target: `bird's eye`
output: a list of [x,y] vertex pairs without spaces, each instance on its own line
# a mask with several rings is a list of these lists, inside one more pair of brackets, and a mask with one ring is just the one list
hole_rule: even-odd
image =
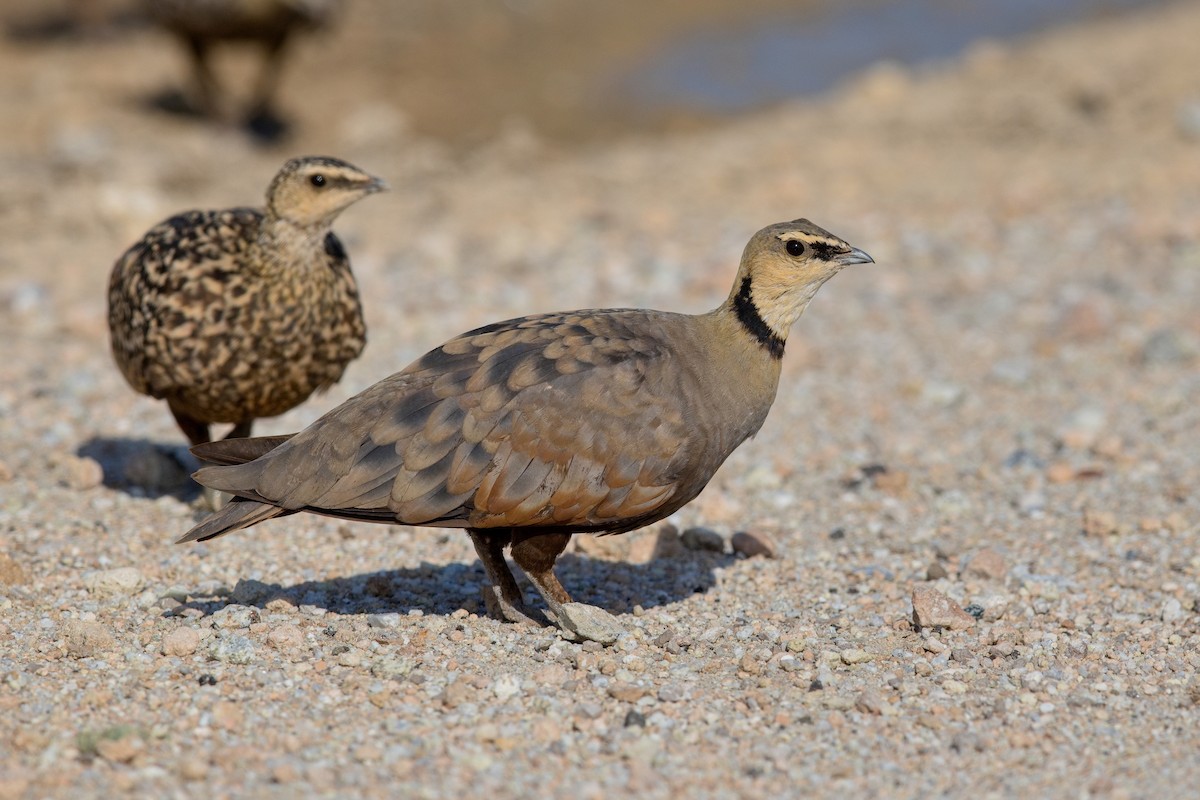
[[786,242],[786,249],[788,254],[794,257],[800,256],[804,251],[804,245],[799,240],[790,240]]
[[310,177],[310,183],[315,187],[319,188],[325,186],[326,182],[325,176],[321,174],[316,174]]

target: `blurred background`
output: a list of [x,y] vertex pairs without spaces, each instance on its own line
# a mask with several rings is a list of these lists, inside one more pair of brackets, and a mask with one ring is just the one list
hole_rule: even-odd
[[[154,107],[164,91],[183,86],[187,76],[185,48],[166,33],[174,24],[191,17],[194,28],[227,26],[248,36],[254,22],[236,23],[237,12],[270,16],[273,8],[290,8],[297,22],[287,55],[282,86],[288,114],[312,138],[334,139],[385,122],[460,147],[476,146],[514,128],[561,143],[601,141],[634,132],[689,129],[830,88],[877,61],[917,67],[959,56],[980,40],[1008,40],[1065,25],[1164,4],[1164,0],[851,0],[706,0],[648,3],[626,0],[592,3],[533,0],[438,2],[434,0],[60,0],[5,0],[1,5],[10,60],[35,65],[38,55],[53,57],[60,71],[77,73],[97,104]],[[231,96],[248,95],[258,55],[251,46],[217,46],[213,61]],[[44,65],[27,88],[44,100],[55,71]]]

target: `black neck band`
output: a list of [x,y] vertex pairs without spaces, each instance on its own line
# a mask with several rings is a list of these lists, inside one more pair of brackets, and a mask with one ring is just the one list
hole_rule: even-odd
[[753,301],[751,297],[751,278],[747,275],[742,281],[739,292],[734,298],[733,303],[736,316],[749,333],[765,348],[772,357],[778,359],[782,358],[784,351],[785,341],[773,331],[763,319]]

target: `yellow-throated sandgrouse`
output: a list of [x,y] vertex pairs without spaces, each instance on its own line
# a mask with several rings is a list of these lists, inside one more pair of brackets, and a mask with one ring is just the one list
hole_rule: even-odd
[[262,68],[254,86],[247,121],[255,132],[270,139],[282,132],[284,124],[273,108],[273,98],[277,87],[286,46],[296,30],[320,28],[336,13],[340,0],[142,0],[150,16],[162,26],[176,35],[184,45],[191,61],[194,85],[193,96],[184,100],[184,107],[211,116],[219,114],[220,92],[210,64],[210,51],[214,42],[245,41],[259,44],[263,52]]
[[357,287],[346,253],[330,226],[341,211],[364,196],[386,188],[380,180],[343,161],[323,156],[288,160],[269,186],[266,207],[184,212],[154,227],[115,263],[109,283],[109,324],[113,354],[121,371],[134,390],[166,401],[178,424],[193,445],[210,441],[210,423],[232,423],[231,437],[249,436],[253,419],[281,414],[339,380],[348,363],[360,354],[365,344],[365,327]]
[[[342,404],[294,436],[219,442],[195,448],[195,453],[214,464],[195,473],[199,483],[236,496],[225,509],[195,526],[180,541],[207,540],[279,516],[304,510],[357,521],[468,528],[504,618],[529,622],[519,589],[502,555],[506,546],[541,594],[559,625],[579,635],[602,639],[613,630],[600,610],[572,602],[552,571],[555,561],[575,533],[622,533],[660,520],[694,499],[733,450],[760,428],[775,397],[786,336],[822,284],[847,265],[871,262],[870,256],[805,219],[764,227],[748,243],[730,295],[716,310],[696,316],[649,310],[588,310],[532,316],[489,325],[459,336]],[[599,635],[582,631],[577,621],[601,628]]]

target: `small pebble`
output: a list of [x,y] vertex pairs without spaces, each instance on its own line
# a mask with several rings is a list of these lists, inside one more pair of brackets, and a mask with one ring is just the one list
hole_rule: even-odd
[[68,654],[77,658],[89,658],[110,650],[116,646],[116,641],[106,626],[96,621],[81,621],[75,620],[64,625],[62,633],[65,640]]
[[1007,566],[1004,558],[996,551],[991,548],[984,548],[975,553],[968,561],[965,570],[967,574],[989,580],[1002,581],[1007,573]]
[[496,678],[492,685],[492,691],[496,698],[503,702],[508,699],[521,693],[521,687],[519,677],[509,674],[504,674]]
[[742,531],[734,534],[731,538],[731,545],[733,552],[741,554],[748,558],[756,557],[775,558],[777,550],[772,538],[761,532],[750,532]]
[[304,641],[304,636],[300,628],[293,624],[287,623],[274,628],[268,633],[267,640],[275,648],[281,650],[296,648],[302,645]]
[[693,527],[685,530],[681,536],[681,542],[687,549],[695,551],[707,551],[721,553],[725,552],[725,543],[723,537],[716,531],[703,527]]
[[875,715],[879,715],[883,713],[884,706],[883,702],[876,693],[869,691],[864,691],[855,699],[855,707],[858,711]]
[[207,761],[197,756],[186,756],[179,763],[177,769],[181,777],[186,781],[192,782],[204,780],[208,775],[209,766]]
[[843,663],[850,665],[865,663],[872,661],[875,656],[863,649],[845,649],[840,652],[840,658]]
[[1169,598],[1163,605],[1160,614],[1162,621],[1166,623],[1173,623],[1179,620],[1183,615],[1183,610],[1181,602],[1175,598]]
[[927,586],[917,586],[912,591],[913,622],[917,628],[948,628],[952,630],[962,630],[973,627],[977,622],[974,618],[942,593]]
[[0,551],[0,585],[4,585],[13,586],[25,584],[28,580],[26,573],[19,563],[12,558],[6,553]]
[[132,594],[141,586],[143,579],[141,573],[135,567],[123,567],[113,569],[93,571],[85,573],[82,577],[84,586],[91,592],[98,594]]
[[161,647],[162,654],[168,656],[187,656],[192,654],[197,650],[201,638],[198,631],[190,627],[179,627],[170,631],[163,636]]
[[247,637],[237,634],[222,634],[214,639],[209,649],[209,655],[215,660],[232,664],[248,664],[255,660],[256,648],[253,642]]
[[1083,517],[1083,532],[1089,536],[1105,536],[1117,533],[1118,525],[1115,515],[1109,512],[1085,509]]
[[243,605],[229,604],[211,614],[210,619],[214,628],[228,630],[245,629],[260,621],[261,617],[257,609]]
[[232,732],[241,728],[244,718],[244,712],[240,705],[231,701],[223,700],[214,704],[211,712],[214,724],[221,729]]
[[95,459],[88,457],[70,456],[65,461],[64,465],[67,476],[67,485],[74,490],[83,491],[93,489],[101,485],[104,479],[104,472],[102,466]]
[[681,685],[669,683],[661,686],[658,691],[657,696],[660,701],[671,703],[680,702],[686,698],[686,693]]
[[97,753],[107,761],[126,764],[134,760],[144,748],[144,743],[138,736],[129,735],[114,739],[100,738],[95,747]]
[[1185,363],[1193,359],[1196,355],[1194,346],[1189,342],[1177,331],[1173,329],[1161,329],[1153,333],[1143,346],[1140,355],[1142,362],[1149,365],[1169,365]]
[[1060,484],[1067,483],[1075,479],[1076,475],[1076,470],[1070,463],[1059,461],[1051,464],[1047,467],[1046,474],[1047,481],[1052,484]]
[[631,703],[635,702],[648,693],[644,687],[621,681],[614,681],[608,688],[609,695],[618,701]]

